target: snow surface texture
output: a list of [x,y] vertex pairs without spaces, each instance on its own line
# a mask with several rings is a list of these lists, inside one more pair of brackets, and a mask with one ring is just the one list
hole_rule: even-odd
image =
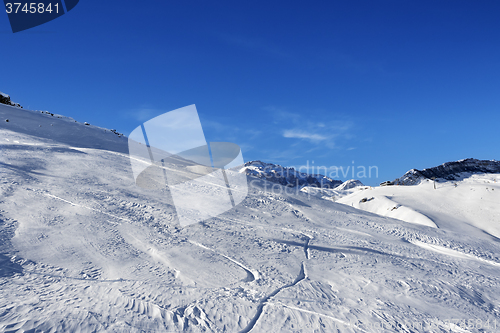
[[[179,227],[173,204],[166,188],[148,190],[135,185],[126,151],[127,139],[106,130],[50,115],[0,106],[0,116],[11,120],[0,125],[0,331],[7,332],[311,332],[495,332],[500,324],[500,241],[485,232],[472,233],[450,217],[446,229],[425,226],[376,215],[299,191],[291,192],[260,179],[252,178],[249,194],[242,204],[218,217],[184,228]],[[409,200],[417,201],[427,185],[404,187]],[[490,209],[481,204],[474,207],[476,213]],[[466,185],[449,188],[450,193]],[[435,197],[436,207],[443,196]],[[441,213],[448,212],[444,201]]]
[[313,186],[321,188],[334,188],[343,182],[339,180],[335,180],[320,174],[311,174],[300,172],[291,167],[284,167],[280,165],[258,161],[252,161],[245,163],[240,172],[244,172],[248,175],[286,186],[294,187]]

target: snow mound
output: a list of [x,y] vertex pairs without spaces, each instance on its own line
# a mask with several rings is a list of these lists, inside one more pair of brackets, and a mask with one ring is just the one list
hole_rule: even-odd
[[255,161],[246,162],[240,172],[244,172],[248,175],[259,178],[268,180],[268,181],[286,186],[297,187],[312,186],[320,188],[334,188],[343,183],[339,180],[335,180],[320,174],[311,174],[299,172],[292,167],[285,167],[276,164],[261,162],[263,161]]
[[351,196],[345,197],[338,200],[337,202],[346,204],[356,208],[360,209],[380,215],[395,218],[410,223],[418,224],[430,227],[437,228],[436,224],[427,216],[411,208],[402,205],[382,195],[377,195],[366,197],[363,195],[367,195],[366,191],[360,191]]

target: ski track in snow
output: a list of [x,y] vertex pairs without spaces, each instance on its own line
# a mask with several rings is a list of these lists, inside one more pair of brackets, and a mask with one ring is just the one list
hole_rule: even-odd
[[303,280],[307,278],[304,262],[302,262],[300,270],[298,275],[295,280],[291,283],[283,286],[275,290],[265,297],[259,301],[255,315],[250,321],[248,325],[242,330],[238,333],[247,333],[252,331],[261,317],[265,306],[271,298],[275,296],[283,290],[293,287]]
[[[48,197],[62,201],[73,206],[79,207],[94,211],[123,221],[129,222],[133,222],[131,220],[107,213],[103,211],[75,203],[59,197],[48,193],[40,193]],[[32,192],[39,194],[39,192],[35,191]]]
[[368,332],[357,326],[352,325],[352,324],[334,317],[321,313],[304,309],[289,305],[283,303],[279,301],[275,301],[273,302],[267,302],[268,305],[277,305],[297,311],[315,315],[322,317],[327,318],[333,321],[341,324],[346,327],[355,327],[357,331],[362,332]]
[[477,260],[475,261],[486,263],[490,265],[500,267],[500,263],[480,258],[470,254],[460,252],[456,250],[451,249],[441,246],[433,244],[430,244],[415,240],[411,240],[410,243],[411,243],[427,250],[446,255],[453,257],[470,260]]
[[188,242],[203,249],[213,252],[223,257],[232,262],[244,270],[247,274],[247,278],[244,282],[251,282],[259,279],[259,275],[258,271],[254,270],[251,269],[246,266],[240,262],[232,258],[217,251],[192,240],[188,240]]

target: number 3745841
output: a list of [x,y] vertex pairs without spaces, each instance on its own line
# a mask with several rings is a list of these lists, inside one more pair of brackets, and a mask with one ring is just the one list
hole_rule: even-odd
[[16,14],[20,13],[41,14],[48,12],[49,13],[56,12],[54,13],[59,13],[59,4],[57,3],[54,4],[50,3],[46,4],[42,3],[29,3],[6,3],[6,10],[7,14],[12,14],[12,13]]

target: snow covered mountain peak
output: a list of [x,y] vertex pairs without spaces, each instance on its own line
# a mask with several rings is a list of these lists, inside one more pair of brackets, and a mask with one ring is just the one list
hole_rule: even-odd
[[322,188],[335,188],[344,182],[339,180],[335,180],[320,174],[310,174],[298,171],[291,167],[284,167],[278,164],[266,163],[259,160],[252,161],[246,162],[240,172],[244,172],[248,175],[263,179],[286,186],[297,187],[312,186]]
[[346,181],[335,188],[335,190],[341,191],[343,190],[347,190],[360,186],[364,186],[364,184],[360,181],[355,179],[351,179],[351,180]]
[[392,183],[395,185],[417,185],[426,179],[431,179],[435,177],[437,181],[450,181],[459,180],[468,177],[473,174],[482,173],[500,173],[500,161],[492,160],[481,160],[470,158],[468,158],[452,162],[448,162],[438,166],[421,170],[412,169],[405,173],[402,177],[395,179]]

